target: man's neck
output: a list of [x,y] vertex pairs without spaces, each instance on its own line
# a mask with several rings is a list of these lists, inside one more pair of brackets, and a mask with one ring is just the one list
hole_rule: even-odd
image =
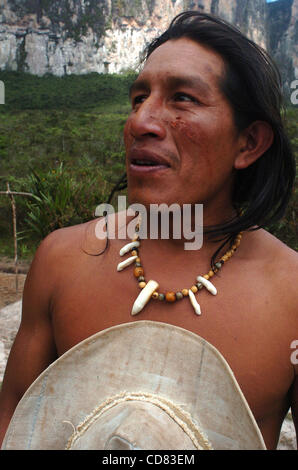
[[158,212],[150,210],[146,211],[144,219],[144,214],[141,215],[140,224],[140,238],[144,240],[150,240],[150,245],[158,245],[160,249],[183,251],[191,251],[199,249],[204,245],[206,248],[210,246],[210,250],[214,252],[217,245],[213,237],[207,234],[209,227],[215,227],[228,222],[236,216],[236,212],[234,208],[221,208],[217,211],[203,211],[203,205],[197,205],[189,210],[178,210],[175,212]]

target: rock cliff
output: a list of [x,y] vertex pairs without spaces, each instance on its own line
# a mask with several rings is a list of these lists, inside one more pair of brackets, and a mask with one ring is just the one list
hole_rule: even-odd
[[267,4],[265,0],[200,0],[88,0],[0,0],[0,70],[16,70],[29,72],[40,76],[49,73],[60,76],[67,74],[82,74],[90,72],[107,73],[117,73],[136,67],[142,50],[146,44],[163,30],[175,15],[186,9],[199,9],[219,15],[237,26],[251,38],[274,53],[282,69],[284,81],[290,83],[298,73],[297,43],[298,27],[297,16],[298,0],[280,0],[272,4]]
[[282,73],[284,83],[287,85],[293,80],[298,78],[298,0],[280,0],[278,1],[267,5],[267,30],[268,34],[267,39],[267,47],[274,57]]

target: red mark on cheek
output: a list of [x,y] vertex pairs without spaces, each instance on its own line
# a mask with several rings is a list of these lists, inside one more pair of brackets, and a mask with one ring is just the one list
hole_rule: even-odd
[[177,117],[175,121],[171,121],[170,124],[172,128],[180,132],[183,132],[184,136],[188,137],[190,140],[196,143],[198,142],[197,133],[193,131],[193,130],[189,124],[184,121],[179,117]]
[[[183,120],[179,117],[176,117],[176,120],[171,121],[170,124],[171,128],[180,133],[183,138],[188,138],[192,143],[196,145],[199,152],[201,152],[202,147],[206,150],[206,148],[204,145],[204,138],[201,134],[197,132],[197,129],[193,129],[191,125]],[[211,161],[208,156],[209,152],[204,150],[204,160],[208,174],[208,177],[211,181],[213,173],[213,170]],[[205,143],[208,148],[208,143],[205,142]]]

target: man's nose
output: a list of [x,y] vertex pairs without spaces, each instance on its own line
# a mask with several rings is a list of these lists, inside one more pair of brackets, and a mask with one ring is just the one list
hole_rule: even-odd
[[166,120],[163,116],[164,114],[164,110],[162,104],[159,100],[152,97],[147,97],[144,102],[139,105],[139,107],[131,117],[131,133],[134,138],[138,139],[143,138],[148,136],[157,138],[161,140],[165,138],[166,134]]

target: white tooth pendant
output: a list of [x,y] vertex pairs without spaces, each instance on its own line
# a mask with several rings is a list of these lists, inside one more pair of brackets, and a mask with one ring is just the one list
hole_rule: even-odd
[[119,253],[121,257],[122,256],[124,255],[135,248],[138,248],[140,246],[140,242],[138,241],[134,241],[127,244],[123,247],[122,248]]
[[150,300],[152,295],[159,286],[159,285],[156,281],[152,280],[151,279],[141,291],[134,303],[131,313],[131,315],[135,315],[139,313],[145,306],[149,301]]
[[202,276],[198,276],[197,279],[197,281],[201,283],[211,294],[216,295],[217,295],[217,290],[213,284],[209,281],[203,277]]
[[201,310],[200,306],[197,301],[193,292],[189,289],[189,298],[192,305],[196,314],[199,315],[201,315]]
[[126,267],[130,265],[136,260],[137,256],[133,256],[129,258],[128,258],[122,262],[119,263],[117,267],[117,271],[121,271],[126,268]]

